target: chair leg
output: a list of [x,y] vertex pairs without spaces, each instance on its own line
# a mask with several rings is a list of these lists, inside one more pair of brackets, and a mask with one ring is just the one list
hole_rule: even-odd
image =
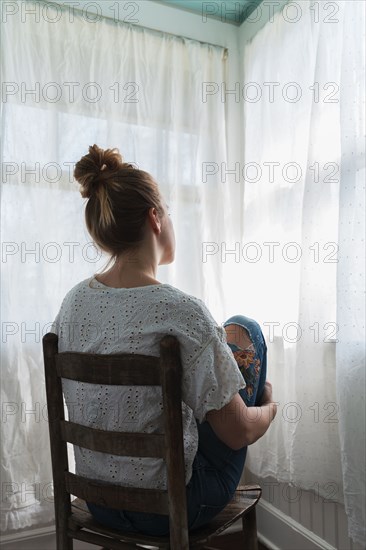
[[249,512],[242,517],[243,531],[246,544],[246,548],[249,550],[258,550],[257,530],[256,519],[256,510],[254,506]]
[[65,531],[60,529],[56,529],[56,546],[57,550],[73,550],[74,546],[73,545],[73,539],[69,537]]

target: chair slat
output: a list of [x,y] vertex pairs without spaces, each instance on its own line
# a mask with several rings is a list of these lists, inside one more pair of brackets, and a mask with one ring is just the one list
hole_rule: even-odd
[[109,431],[92,428],[68,421],[61,420],[61,431],[63,440],[88,449],[120,456],[165,458],[165,438],[164,434],[159,434]]
[[84,500],[101,506],[131,511],[151,513],[155,509],[158,514],[169,515],[168,493],[166,490],[138,488],[134,487],[126,487],[118,485],[106,483],[101,481],[79,476],[66,471],[65,476],[66,489],[68,493],[72,494]]
[[131,354],[117,354],[113,355],[94,354],[74,352],[61,352],[56,357],[56,365],[57,375],[61,377],[88,383],[110,385],[160,385],[161,381],[159,357]]

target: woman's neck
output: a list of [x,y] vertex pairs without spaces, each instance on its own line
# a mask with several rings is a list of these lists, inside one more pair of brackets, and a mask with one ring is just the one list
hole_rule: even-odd
[[110,273],[108,272],[104,274],[99,274],[95,276],[96,280],[107,286],[114,288],[130,288],[150,285],[157,284],[162,284],[154,278],[147,276],[144,274],[139,273],[124,275],[119,275],[116,273]]

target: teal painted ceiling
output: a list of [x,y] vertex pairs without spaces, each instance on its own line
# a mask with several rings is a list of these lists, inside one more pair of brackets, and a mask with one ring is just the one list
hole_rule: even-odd
[[185,10],[200,14],[203,17],[218,19],[224,22],[240,25],[256,8],[260,4],[262,0],[177,0],[160,0],[161,3],[169,5],[176,8]]

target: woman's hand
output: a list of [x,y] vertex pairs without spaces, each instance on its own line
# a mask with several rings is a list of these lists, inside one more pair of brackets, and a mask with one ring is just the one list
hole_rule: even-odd
[[268,381],[266,381],[265,384],[262,396],[261,401],[259,404],[259,406],[265,405],[272,402],[272,384]]
[[272,384],[268,381],[266,381],[265,384],[261,400],[259,406],[270,406],[270,409],[271,421],[274,419],[277,413],[277,405],[272,399]]

